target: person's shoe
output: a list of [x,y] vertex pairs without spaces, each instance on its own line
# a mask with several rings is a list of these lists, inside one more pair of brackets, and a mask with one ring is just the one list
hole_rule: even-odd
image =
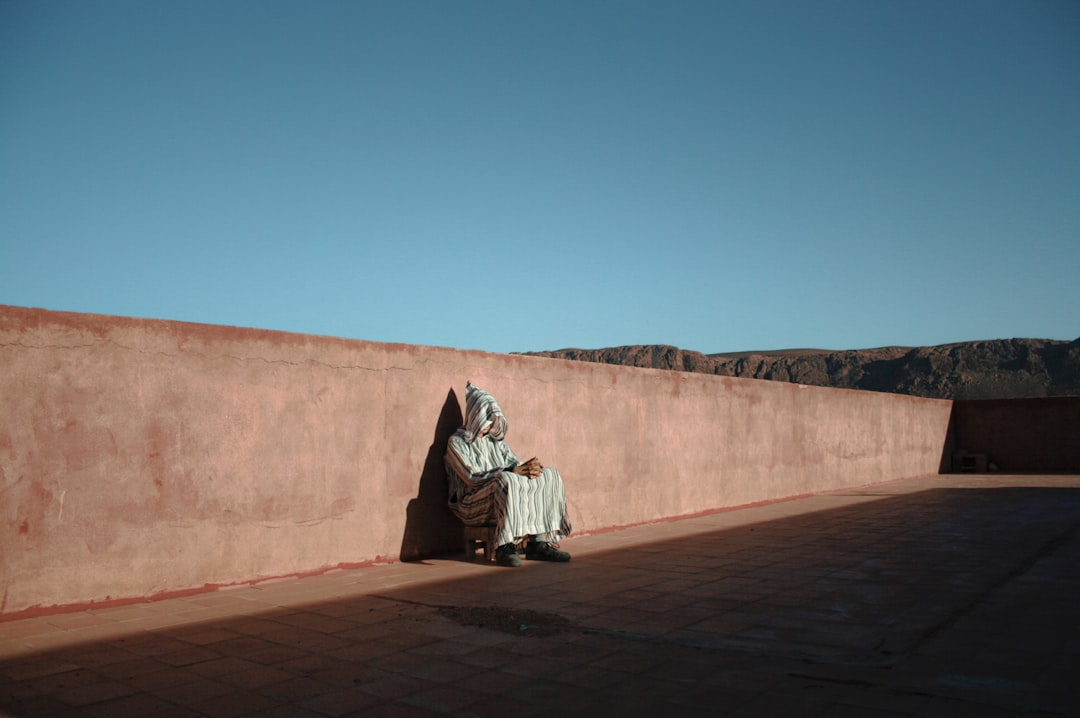
[[531,541],[526,548],[526,558],[530,560],[537,560],[559,562],[566,562],[571,559],[571,555],[567,552],[560,550],[548,542],[536,541]]
[[517,548],[512,542],[498,547],[495,552],[495,562],[501,566],[516,567],[521,565],[522,561],[518,554]]

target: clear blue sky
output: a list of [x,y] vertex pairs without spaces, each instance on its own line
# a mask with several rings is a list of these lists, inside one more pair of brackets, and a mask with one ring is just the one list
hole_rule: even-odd
[[0,304],[213,323],[500,352],[661,343],[709,353],[803,347],[842,349],[1015,337],[1073,339],[1080,335],[1080,4],[1072,0],[825,0],[774,2],[491,1],[0,0]]

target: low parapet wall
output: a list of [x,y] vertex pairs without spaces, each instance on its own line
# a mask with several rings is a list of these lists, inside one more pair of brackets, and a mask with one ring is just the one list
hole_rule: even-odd
[[951,403],[895,395],[430,347],[387,344],[228,327],[0,307],[0,617],[87,603],[134,599],[326,569],[459,550],[461,530],[446,509],[442,459],[446,438],[460,424],[466,379],[497,396],[509,419],[508,441],[523,460],[533,455],[558,468],[566,480],[574,529],[589,532],[689,514],[937,472],[944,448]]
[[1045,397],[1047,398],[955,401],[953,405],[953,444],[957,450],[982,454],[991,465],[1002,471],[1055,471],[1080,472],[1080,397]]

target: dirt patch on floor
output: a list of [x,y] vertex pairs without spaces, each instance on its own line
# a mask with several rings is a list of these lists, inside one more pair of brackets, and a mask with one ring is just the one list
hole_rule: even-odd
[[557,614],[526,609],[495,606],[480,607],[446,606],[437,609],[440,615],[459,624],[480,627],[517,635],[543,637],[582,630],[564,617]]

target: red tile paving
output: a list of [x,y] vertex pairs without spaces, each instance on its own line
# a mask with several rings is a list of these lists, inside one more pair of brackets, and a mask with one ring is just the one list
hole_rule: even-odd
[[33,718],[40,716],[417,716],[686,715],[866,717],[999,716],[1080,716],[1080,475],[952,475],[929,477],[571,539],[563,544],[575,557],[566,565],[531,563],[513,570],[451,557],[332,573],[167,600],[0,623],[0,715]]

